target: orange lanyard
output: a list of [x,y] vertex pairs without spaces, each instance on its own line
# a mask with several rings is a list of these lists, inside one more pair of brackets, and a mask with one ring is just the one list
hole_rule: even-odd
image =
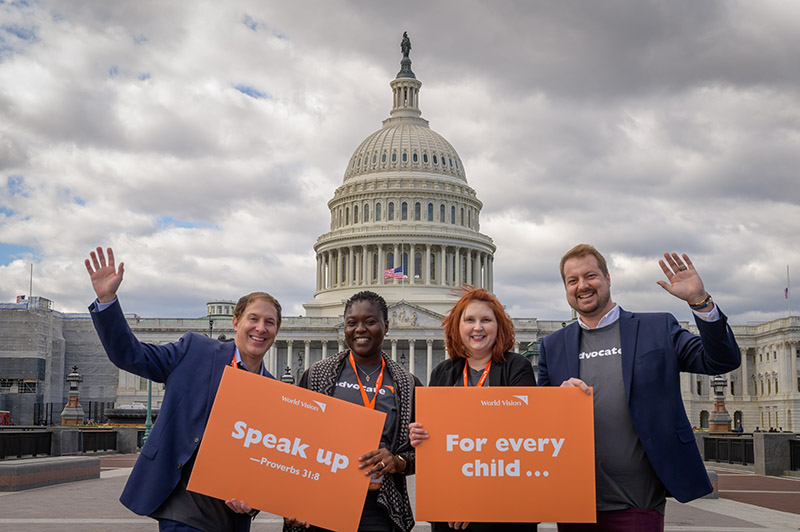
[[363,402],[365,407],[375,410],[375,402],[381,387],[383,378],[384,369],[386,364],[385,360],[381,356],[381,370],[375,385],[375,391],[372,400],[369,400],[363,385],[358,374],[358,371],[351,351],[349,355],[349,360],[357,379]]
[[[491,365],[491,359],[487,364],[478,383],[476,387],[482,387],[489,373]],[[464,387],[469,387],[468,373],[468,369],[469,365],[465,359],[465,365],[463,373],[463,381]]]
[[232,359],[231,366],[238,369],[238,366],[236,362],[236,358],[235,353]]

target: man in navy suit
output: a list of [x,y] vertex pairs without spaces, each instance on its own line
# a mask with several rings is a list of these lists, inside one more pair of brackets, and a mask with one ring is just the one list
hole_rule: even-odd
[[740,366],[740,353],[726,318],[712,300],[688,256],[665,253],[659,264],[668,280],[657,283],[672,295],[688,303],[695,316],[699,337],[680,327],[673,315],[665,313],[633,313],[625,311],[612,301],[610,292],[611,280],[604,257],[592,246],[580,244],[566,253],[561,261],[561,272],[568,303],[579,315],[577,322],[547,336],[542,341],[539,360],[539,385],[574,386],[593,394],[594,405],[597,524],[559,524],[559,531],[664,531],[665,496],[670,495],[682,502],[693,500],[712,491],[681,397],[680,372],[715,375],[728,372]]
[[245,502],[235,499],[224,501],[189,491],[186,487],[217,391],[224,368],[229,365],[274,379],[264,367],[263,357],[272,345],[281,323],[281,306],[271,295],[257,291],[239,299],[234,311],[233,326],[235,333],[235,342],[221,342],[196,333],[188,332],[177,342],[161,345],[147,344],[138,341],[130,329],[120,307],[116,294],[123,277],[124,264],[120,263],[117,270],[112,249],[107,249],[108,260],[99,246],[85,262],[97,299],[89,308],[97,333],[109,358],[117,367],[150,380],[166,384],[165,396],[158,417],[135,465],[120,499],[123,504],[137,514],[150,516],[158,520],[160,531],[247,532],[254,512]]

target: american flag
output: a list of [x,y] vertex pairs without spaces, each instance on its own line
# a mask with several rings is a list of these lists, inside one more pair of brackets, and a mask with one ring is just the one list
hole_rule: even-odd
[[403,270],[402,266],[392,269],[384,269],[384,279],[403,279]]

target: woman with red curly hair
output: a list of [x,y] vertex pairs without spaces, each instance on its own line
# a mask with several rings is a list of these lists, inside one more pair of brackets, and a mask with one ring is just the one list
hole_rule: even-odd
[[[496,386],[535,386],[536,382],[532,364],[524,357],[511,351],[514,341],[513,323],[496,297],[484,289],[468,288],[442,322],[449,359],[435,366],[431,374],[429,386],[462,386],[467,387]],[[451,529],[479,532],[484,531],[532,531],[537,529],[537,523],[480,523],[450,522],[446,523],[432,523],[432,531],[436,532]],[[411,423],[409,427],[411,445],[415,447],[430,437],[421,423]]]

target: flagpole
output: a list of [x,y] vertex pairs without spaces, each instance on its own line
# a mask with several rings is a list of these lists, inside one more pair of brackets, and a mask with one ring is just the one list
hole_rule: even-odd
[[789,269],[789,265],[787,265],[787,281],[786,298],[788,303],[788,307],[789,317],[793,316],[792,315],[791,306],[791,295],[790,284]]
[[400,258],[402,275],[401,273],[401,301],[404,301],[404,282],[406,266],[403,262],[404,248],[404,244],[401,240],[401,254]]

